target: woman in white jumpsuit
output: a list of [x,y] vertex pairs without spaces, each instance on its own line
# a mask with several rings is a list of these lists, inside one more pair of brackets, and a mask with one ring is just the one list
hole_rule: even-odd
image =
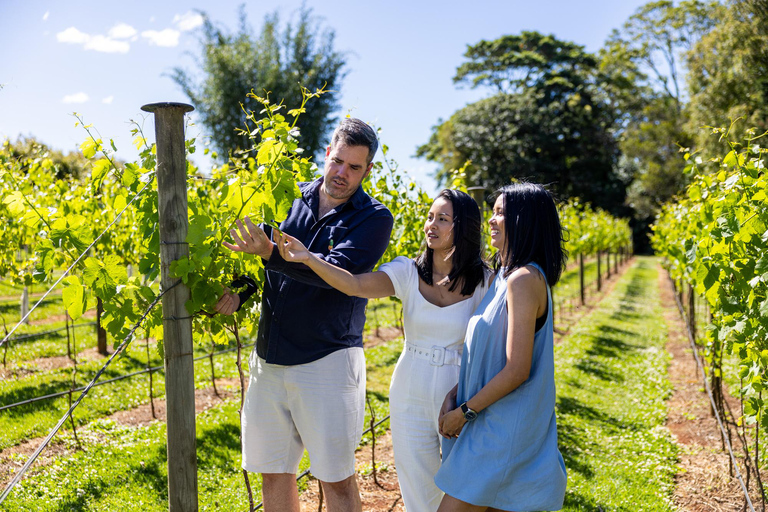
[[408,512],[433,512],[437,510],[443,494],[433,481],[440,466],[440,439],[438,417],[443,400],[458,378],[464,337],[469,319],[488,289],[490,272],[481,255],[481,216],[476,202],[467,194],[453,190],[443,190],[434,202],[425,221],[426,249],[414,261],[402,256],[380,266],[377,272],[355,275],[327,263],[311,253],[297,240],[287,235],[274,235],[281,256],[287,261],[303,262],[330,285],[349,295],[368,298],[377,298],[395,295],[402,301],[406,344],[393,374],[390,391],[390,419],[396,468],[405,507]]

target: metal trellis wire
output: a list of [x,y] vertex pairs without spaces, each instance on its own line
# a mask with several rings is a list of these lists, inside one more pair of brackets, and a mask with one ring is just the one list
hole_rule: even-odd
[[25,322],[30,315],[69,273],[75,266],[90,250],[111,228],[120,218],[126,210],[146,189],[155,177],[151,177],[144,186],[134,196],[107,226],[91,243],[66,270],[56,281],[43,295],[38,301],[0,342],[0,346],[4,345],[20,325]]
[[[751,512],[755,512],[755,510],[739,469],[729,438],[719,414],[706,373],[706,371],[700,360],[697,347],[688,322],[684,321],[686,328],[686,333],[688,338],[698,367],[702,374],[706,391],[709,397],[710,403],[722,435],[738,480],[745,496],[745,498]],[[675,300],[681,316],[685,321],[686,315],[677,293],[675,293]],[[670,277],[674,289],[674,283]]]

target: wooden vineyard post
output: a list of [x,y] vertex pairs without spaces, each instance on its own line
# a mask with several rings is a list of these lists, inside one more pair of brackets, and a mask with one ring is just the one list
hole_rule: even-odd
[[[29,290],[27,286],[24,286],[22,291],[20,309],[20,318],[24,319],[24,317],[28,314],[29,310]],[[29,325],[29,318],[24,320],[24,324]]]
[[584,277],[584,257],[583,253],[579,253],[579,271],[580,293],[580,302],[583,307],[585,304],[585,300]]
[[103,314],[104,313],[102,299],[97,297],[96,320],[97,344],[97,350],[99,354],[104,355],[109,355],[107,345],[107,334],[101,323]]
[[596,254],[597,254],[597,291],[601,291],[602,287],[601,265],[600,250],[598,250]]
[[695,294],[693,285],[689,284],[688,289],[688,322],[690,331],[694,341],[697,341],[696,328],[695,298]]
[[161,275],[162,289],[166,292],[162,299],[163,328],[164,332],[164,361],[166,377],[167,448],[168,458],[168,499],[170,512],[189,512],[198,510],[194,380],[194,373],[191,317],[184,307],[190,296],[188,287],[171,277],[169,269],[172,262],[190,255],[186,241],[188,223],[185,146],[184,135],[184,113],[194,110],[192,106],[180,103],[156,103],[142,106],[142,111],[154,113],[157,151],[158,212],[159,216]]

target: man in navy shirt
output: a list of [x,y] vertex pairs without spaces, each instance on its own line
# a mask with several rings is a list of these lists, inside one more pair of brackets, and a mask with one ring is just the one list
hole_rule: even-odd
[[[304,448],[309,452],[312,474],[322,482],[330,512],[362,511],[355,473],[354,451],[360,440],[363,427],[365,388],[365,364],[362,346],[366,299],[350,297],[330,287],[303,264],[289,263],[282,259],[271,239],[271,227],[266,232],[246,218],[232,233],[234,244],[224,243],[229,249],[258,255],[264,260],[266,273],[256,348],[251,356],[251,378],[242,414],[243,467],[249,471],[262,473],[265,511],[299,512],[299,504],[295,476]],[[386,250],[394,220],[386,207],[365,193],[360,185],[372,168],[372,161],[378,146],[375,132],[359,119],[345,118],[336,130],[326,151],[324,176],[313,182],[299,185],[303,196],[295,200],[280,229],[302,241],[310,250],[330,263],[354,273],[370,272]],[[218,312],[231,315],[255,290],[240,294],[226,293],[215,307]]]

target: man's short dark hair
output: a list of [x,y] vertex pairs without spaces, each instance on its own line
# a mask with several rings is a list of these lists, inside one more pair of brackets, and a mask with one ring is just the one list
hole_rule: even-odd
[[331,146],[334,147],[340,142],[348,146],[364,146],[368,148],[367,164],[371,163],[378,148],[378,142],[376,134],[372,128],[367,124],[359,119],[346,117],[342,119],[338,127],[334,130],[331,141]]

